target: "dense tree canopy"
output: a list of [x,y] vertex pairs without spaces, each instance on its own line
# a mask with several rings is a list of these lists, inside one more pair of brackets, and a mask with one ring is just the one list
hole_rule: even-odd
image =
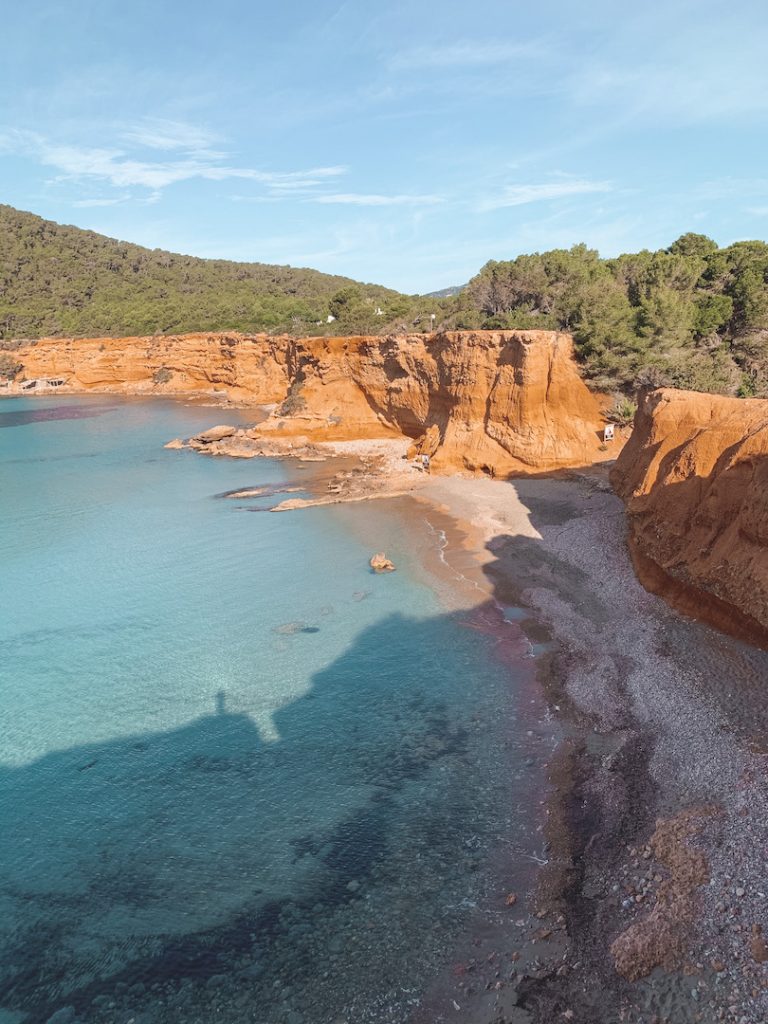
[[331,297],[354,287],[358,305],[372,316],[378,307],[387,316],[387,302],[401,297],[396,292],[374,285],[357,285],[350,279],[292,267],[193,258],[125,243],[77,228],[64,226],[0,205],[0,338],[170,333],[217,330],[308,332],[326,324]]
[[595,387],[628,389],[646,382],[734,394],[768,396],[768,245],[761,241],[739,242],[722,249],[704,235],[688,233],[665,250],[641,252],[604,260],[583,245],[486,264],[459,297],[451,319],[457,326],[555,328],[572,331],[585,374]]

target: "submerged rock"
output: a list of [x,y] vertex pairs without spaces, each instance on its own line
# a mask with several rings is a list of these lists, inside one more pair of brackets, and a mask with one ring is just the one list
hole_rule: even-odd
[[308,634],[313,634],[319,632],[319,627],[315,626],[311,626],[301,621],[292,621],[280,625],[273,628],[273,632],[280,635],[294,635],[299,633]]
[[71,1006],[65,1006],[54,1012],[48,1019],[47,1024],[72,1024],[75,1018],[75,1009]]
[[379,573],[386,573],[394,571],[396,567],[392,561],[388,559],[385,553],[380,552],[373,555],[370,560],[370,565],[374,572]]

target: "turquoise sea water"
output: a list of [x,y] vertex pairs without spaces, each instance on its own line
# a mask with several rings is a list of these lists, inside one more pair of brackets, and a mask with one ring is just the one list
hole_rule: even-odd
[[[482,896],[487,856],[514,829],[515,674],[499,660],[499,636],[472,622],[472,612],[448,612],[416,562],[427,530],[406,531],[381,503],[273,514],[256,511],[280,497],[234,501],[217,495],[254,484],[298,484],[313,468],[260,460],[214,459],[162,448],[171,437],[188,436],[222,418],[215,410],[169,402],[56,398],[0,402],[0,1022],[90,1021],[257,1021],[271,1024],[406,1020]],[[371,575],[367,558],[383,545],[400,569],[387,577]]]

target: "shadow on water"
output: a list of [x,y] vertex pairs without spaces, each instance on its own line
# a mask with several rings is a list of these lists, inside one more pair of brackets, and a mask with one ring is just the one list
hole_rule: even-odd
[[114,405],[101,405],[89,404],[87,405],[70,405],[45,407],[23,410],[0,411],[0,428],[9,427],[14,427],[49,421],[93,418],[114,410]]
[[[387,963],[387,948],[402,931],[412,965],[439,922],[444,938],[465,912],[458,909],[485,847],[497,841],[511,814],[509,769],[504,764],[514,690],[492,654],[520,660],[520,636],[490,601],[474,610],[415,621],[395,614],[364,631],[335,663],[314,675],[310,691],[272,714],[277,740],[266,741],[250,715],[229,708],[225,692],[215,695],[213,711],[178,728],[53,752],[28,765],[0,769],[0,871],[0,1007],[20,1012],[29,1024],[44,1022],[59,1008],[72,1006],[79,1021],[102,1020],[100,1007],[127,999],[150,1020],[177,1019],[170,1008],[246,992],[268,1022],[284,1020],[276,1008],[287,977],[295,992],[313,984],[334,948],[346,964],[350,947],[366,954],[357,974],[350,968],[348,983],[354,993],[376,976],[391,985],[399,983],[396,951]],[[335,916],[366,900],[375,907],[378,893],[384,893],[375,929],[339,939]],[[312,643],[299,634],[287,643]]]

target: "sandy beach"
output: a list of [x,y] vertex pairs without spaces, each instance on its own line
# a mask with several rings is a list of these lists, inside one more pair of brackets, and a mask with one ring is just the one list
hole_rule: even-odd
[[471,556],[481,568],[496,603],[531,609],[520,624],[534,645],[550,634],[554,653],[540,661],[539,679],[562,738],[547,766],[552,789],[547,810],[548,862],[538,874],[538,914],[527,926],[530,933],[547,925],[552,934],[491,989],[455,984],[454,1000],[462,1009],[439,1019],[522,1022],[526,1021],[731,1022],[758,1024],[768,1019],[768,956],[762,936],[768,929],[765,853],[768,842],[768,793],[765,786],[768,655],[675,613],[637,583],[626,548],[624,511],[602,471],[502,482],[485,479],[433,478],[417,494],[459,522],[463,551],[448,549],[447,560]]

